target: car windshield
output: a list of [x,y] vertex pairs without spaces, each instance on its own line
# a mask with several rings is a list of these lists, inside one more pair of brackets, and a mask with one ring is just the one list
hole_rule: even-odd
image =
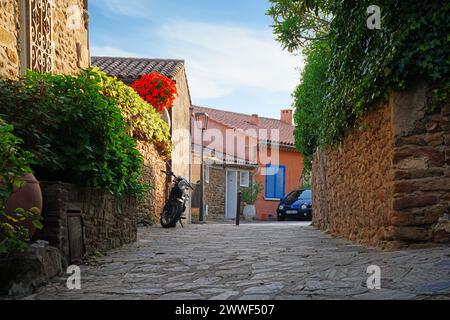
[[301,193],[298,198],[300,200],[312,200],[312,191],[310,190],[303,190],[305,191],[301,191]]
[[299,200],[300,194],[301,196],[301,191],[297,190],[299,191],[294,191],[289,194],[285,199],[285,203],[288,204],[292,204],[298,200]]

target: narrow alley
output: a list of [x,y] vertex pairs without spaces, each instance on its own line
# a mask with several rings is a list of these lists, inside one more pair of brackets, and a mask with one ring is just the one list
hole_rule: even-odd
[[[360,246],[340,239],[335,239],[318,231],[306,223],[289,222],[285,223],[261,223],[245,224],[238,227],[228,224],[194,225],[183,229],[167,230],[160,228],[140,229],[138,242],[124,247],[81,267],[81,290],[68,290],[66,286],[67,276],[61,276],[26,299],[134,299],[138,300],[153,299],[173,300],[206,299],[226,300],[231,299],[247,300],[288,299],[442,299],[450,298],[450,250],[448,246],[429,249],[385,252]],[[369,290],[367,284],[368,277],[367,270],[371,265],[379,266],[381,270],[381,290]]]

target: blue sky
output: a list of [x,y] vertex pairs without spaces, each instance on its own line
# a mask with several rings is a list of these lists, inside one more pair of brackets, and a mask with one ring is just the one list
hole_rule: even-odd
[[278,118],[281,109],[290,107],[292,102],[291,94],[299,80],[302,58],[282,51],[279,44],[274,40],[270,26],[272,20],[264,14],[269,5],[267,0],[90,0],[90,34],[92,55],[161,58],[171,58],[185,60],[193,104],[232,111]]

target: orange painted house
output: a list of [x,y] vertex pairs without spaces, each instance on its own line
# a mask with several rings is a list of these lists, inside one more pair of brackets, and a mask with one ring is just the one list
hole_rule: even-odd
[[[303,168],[303,157],[296,149],[294,143],[294,137],[293,114],[292,110],[281,110],[281,119],[273,119],[203,107],[193,106],[193,113],[202,112],[209,114],[209,126],[204,138],[205,168],[205,210],[208,214],[207,219],[234,219],[237,211],[235,205],[239,189],[247,187],[255,180],[263,185],[263,191],[256,204],[257,214],[257,219],[262,220],[276,219],[276,212],[280,199],[292,191],[300,187]],[[200,132],[194,124],[192,128],[193,152],[193,181],[199,181],[201,141]]]

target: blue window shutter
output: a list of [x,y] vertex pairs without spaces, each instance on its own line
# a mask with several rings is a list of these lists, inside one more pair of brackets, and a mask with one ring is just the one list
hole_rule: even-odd
[[285,194],[285,168],[284,166],[280,166],[279,168],[278,166],[278,172],[276,178],[276,197],[274,198],[278,198],[280,199],[284,198]]
[[266,165],[266,178],[265,197],[271,199],[280,199],[284,198],[285,194],[285,166],[278,166]]
[[276,195],[276,177],[277,176],[273,175],[273,167],[269,165],[267,165],[266,168],[266,177],[265,196],[267,198],[274,198]]

